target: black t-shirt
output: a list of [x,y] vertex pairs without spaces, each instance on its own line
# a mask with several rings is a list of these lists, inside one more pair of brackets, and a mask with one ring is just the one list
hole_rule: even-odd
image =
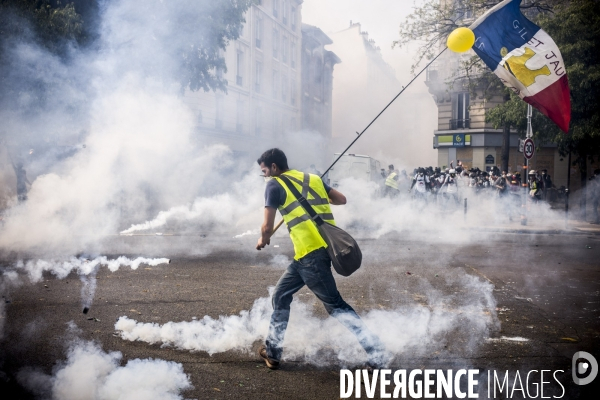
[[[270,179],[267,183],[265,191],[265,207],[271,207],[276,209],[284,204],[286,200],[286,192],[282,185],[275,179]],[[331,187],[324,182],[323,183],[326,193],[330,193]]]

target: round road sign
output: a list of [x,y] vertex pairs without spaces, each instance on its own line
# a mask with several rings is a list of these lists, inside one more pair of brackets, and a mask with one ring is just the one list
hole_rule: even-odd
[[535,152],[535,148],[533,140],[531,138],[527,138],[524,142],[523,153],[525,158],[529,160],[532,158]]

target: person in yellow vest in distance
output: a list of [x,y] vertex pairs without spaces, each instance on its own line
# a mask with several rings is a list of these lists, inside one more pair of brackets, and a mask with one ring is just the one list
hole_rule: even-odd
[[270,238],[273,232],[276,210],[279,210],[287,226],[295,251],[294,259],[278,281],[272,297],[273,312],[271,316],[269,330],[264,345],[259,348],[259,355],[270,369],[278,369],[282,358],[284,337],[290,314],[290,307],[294,294],[306,285],[324,305],[327,312],[334,317],[354,334],[368,355],[367,368],[382,368],[387,360],[384,348],[377,336],[370,332],[353,308],[343,300],[337,288],[331,269],[331,260],[326,249],[327,245],[319,233],[316,225],[280,177],[285,176],[309,202],[320,217],[328,223],[336,225],[330,206],[347,204],[343,194],[324,183],[319,176],[289,169],[286,156],[280,149],[275,148],[265,151],[257,161],[264,175],[273,179],[268,180],[265,192],[264,219],[256,248],[260,250],[270,243]]
[[395,169],[393,165],[389,165],[390,172],[385,181],[385,191],[384,195],[392,198],[396,197],[399,193],[399,170]]
[[540,189],[540,185],[538,181],[536,172],[535,170],[531,170],[528,175],[529,179],[529,196],[532,201],[535,202],[539,201],[541,192]]

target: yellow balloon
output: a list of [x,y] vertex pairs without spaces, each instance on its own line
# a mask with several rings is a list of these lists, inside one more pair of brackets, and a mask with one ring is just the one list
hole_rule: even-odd
[[447,43],[447,47],[456,53],[460,53],[468,51],[475,43],[475,36],[472,30],[466,27],[461,27],[456,29],[448,36]]

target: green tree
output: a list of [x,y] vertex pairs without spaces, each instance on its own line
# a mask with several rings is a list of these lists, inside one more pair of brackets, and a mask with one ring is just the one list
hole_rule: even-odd
[[[587,176],[587,160],[592,159],[600,154],[600,124],[599,103],[600,67],[598,63],[600,3],[594,0],[524,0],[521,5],[522,12],[539,25],[554,39],[561,51],[565,62],[571,91],[572,115],[569,135],[562,133],[555,124],[535,109],[533,115],[534,136],[539,143],[553,142],[558,144],[561,155],[571,152],[575,156],[574,163],[579,166],[583,187]],[[394,44],[399,46],[409,41],[419,41],[420,47],[413,69],[424,60],[431,59],[444,43],[448,35],[459,26],[469,25],[472,20],[500,2],[500,0],[426,0],[414,11],[400,27],[399,38]],[[511,127],[524,134],[526,127],[526,103],[510,92],[478,57],[474,56],[462,64],[463,71],[455,75],[468,79],[471,91],[480,91],[488,98],[495,94],[502,94],[506,102],[487,112],[487,120],[497,128],[504,128],[503,164],[508,162],[508,138]]]
[[[28,29],[30,25],[33,29],[33,33],[37,40],[53,51],[59,51],[60,45],[70,40],[76,40],[81,37],[83,22],[81,17],[77,12],[73,3],[63,4],[59,1],[41,0],[0,0],[0,34],[3,41],[16,36],[28,36]],[[24,21],[31,25],[23,24]]]
[[[503,0],[423,0],[413,11],[399,27],[399,39],[393,42],[392,47],[401,47],[410,42],[417,42],[419,46],[417,53],[418,55],[412,67],[413,71],[423,60],[430,60],[440,51],[440,45],[445,44],[447,36],[458,27],[469,25],[467,22],[471,21],[502,1]],[[524,0],[520,8],[525,15],[531,15],[550,12],[556,4],[560,4],[561,0]]]
[[[227,70],[223,53],[230,41],[238,38],[245,22],[244,14],[255,0],[145,0],[144,7],[155,13],[157,21],[166,16],[178,19],[170,22],[177,31],[167,32],[163,39],[172,41],[174,47],[168,56],[175,57],[180,66],[179,75],[182,89],[199,90],[226,90],[227,83],[221,74]],[[100,18],[98,14],[98,0],[71,0],[74,2],[62,2],[58,0],[0,0],[0,82],[5,83],[0,91],[0,96],[11,96],[11,85],[7,78],[9,69],[17,68],[5,54],[12,41],[27,41],[39,43],[55,54],[68,57],[74,43],[79,46],[92,43],[98,36],[95,22]],[[42,90],[41,85],[33,82],[32,86]],[[22,90],[22,85],[15,90]]]
[[182,65],[184,66],[181,79],[182,87],[186,87],[193,91],[201,89],[205,91],[214,90],[226,91],[227,82],[222,76],[221,72],[227,71],[223,53],[230,41],[238,38],[245,22],[244,14],[255,0],[194,0],[203,4],[203,12],[195,14],[196,18],[188,18],[179,22],[182,30],[197,28],[198,34],[197,39],[181,48]]
[[[400,46],[406,42],[415,41],[419,43],[418,55],[412,67],[412,71],[424,60],[431,60],[444,44],[449,34],[458,27],[468,25],[491,8],[501,2],[501,0],[426,0],[411,13],[400,27],[399,40],[394,42],[392,46]],[[504,88],[500,80],[487,67],[477,55],[461,63],[460,71],[455,71],[452,79],[447,82],[450,88],[456,81],[466,81],[470,92],[475,96],[478,92],[488,99],[497,94],[503,94],[505,100],[510,99],[510,94]],[[503,131],[502,158],[502,170],[508,170],[511,127],[520,127],[514,112],[505,115],[499,111],[498,127],[502,127]],[[530,16],[542,14],[551,12],[558,0],[524,0],[520,7],[523,13]]]
[[[543,15],[536,21],[554,40],[560,49],[565,63],[571,94],[571,122],[569,132],[566,136],[557,126],[539,112],[534,111],[534,136],[539,143],[551,142],[558,144],[560,153],[564,156],[570,152],[574,155],[573,164],[579,167],[582,188],[585,187],[587,174],[587,160],[592,161],[600,155],[600,58],[598,51],[600,44],[600,3],[593,0],[572,0],[568,3],[556,6],[553,14]],[[524,129],[526,104],[513,94],[507,102],[491,110],[487,118],[496,126],[501,126],[504,120],[509,120],[512,126]]]

